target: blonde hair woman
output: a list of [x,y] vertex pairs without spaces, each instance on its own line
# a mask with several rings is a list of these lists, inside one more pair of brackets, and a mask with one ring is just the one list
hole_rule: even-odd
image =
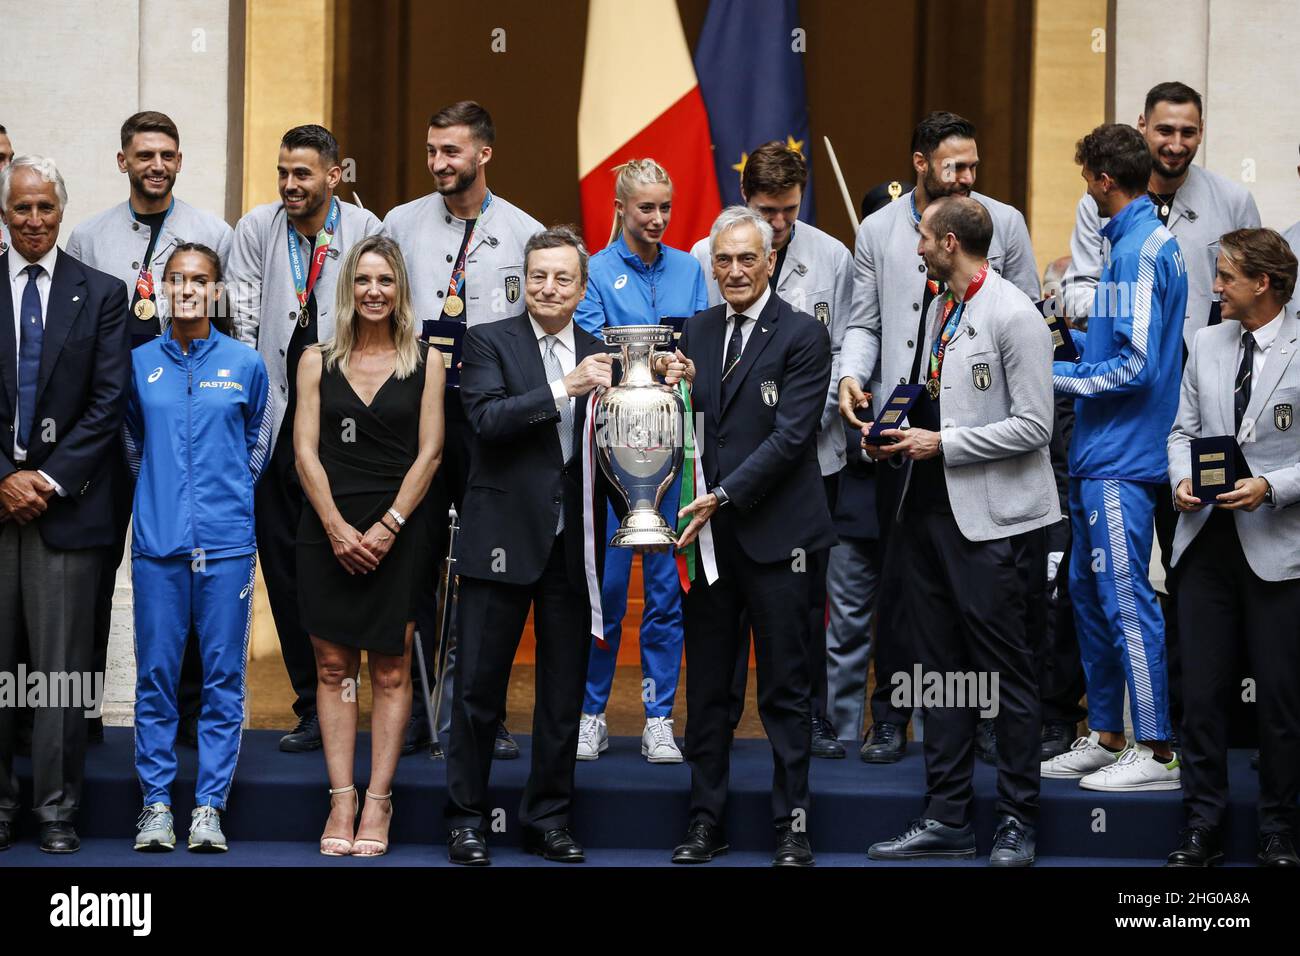
[[[294,441],[297,470],[312,509],[304,509],[297,540],[300,621],[311,636],[317,663],[317,702],[331,795],[331,811],[320,846],[324,855],[376,856],[386,852],[391,808],[391,786],[411,706],[410,659],[415,603],[431,565],[430,538],[420,506],[443,454],[443,362],[426,360],[427,346],[417,341],[408,280],[399,246],[386,237],[372,236],[353,246],[344,259],[337,286],[336,329],[333,339],[305,352],[299,365]],[[359,826],[354,830],[359,801],[352,780],[358,709],[353,680],[359,672],[361,650],[367,651],[373,693],[371,777]]]
[[[657,324],[673,317],[680,321],[707,308],[707,285],[701,266],[689,253],[663,245],[661,240],[671,220],[673,188],[668,172],[652,158],[632,159],[616,168],[614,232],[608,246],[590,258],[587,292],[575,315],[575,322],[597,336],[604,326]],[[672,714],[682,657],[683,639],[680,588],[673,556],[647,553],[642,556],[645,601],[639,638],[643,674],[653,691],[645,701],[646,722],[642,733],[642,754],[650,763],[677,763],[684,759],[674,739]],[[605,712],[612,685],[631,570],[631,550],[611,547],[606,553],[602,592],[606,647],[592,646],[577,752],[579,760],[595,760],[609,746]],[[679,487],[675,482],[661,503],[665,519],[676,528]]]

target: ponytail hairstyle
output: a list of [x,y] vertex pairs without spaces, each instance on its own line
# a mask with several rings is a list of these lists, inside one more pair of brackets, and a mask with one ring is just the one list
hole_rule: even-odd
[[[637,187],[663,184],[672,189],[672,182],[666,170],[652,158],[632,159],[619,166],[614,167],[612,171],[617,174],[615,182],[615,197],[626,206]],[[622,232],[624,219],[622,212],[616,209],[611,234],[607,243],[613,243]]]

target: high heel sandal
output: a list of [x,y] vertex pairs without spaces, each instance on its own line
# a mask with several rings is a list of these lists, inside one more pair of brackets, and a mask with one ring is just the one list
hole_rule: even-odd
[[[352,846],[351,855],[361,857],[374,857],[384,855],[387,851],[388,845],[386,841],[365,838],[355,840]],[[366,794],[367,800],[386,801],[390,802],[389,821],[391,825],[391,800],[392,792],[382,795],[374,794],[367,789]],[[357,852],[363,847],[377,847],[377,850],[365,852]]]
[[[353,837],[346,837],[323,835],[320,841],[320,853],[327,856],[338,857],[350,855],[354,845]],[[351,792],[355,796],[356,792],[354,784],[343,788],[333,788],[329,789],[332,810],[332,801],[334,796]],[[356,813],[352,816],[355,824]],[[359,802],[357,812],[359,811]]]

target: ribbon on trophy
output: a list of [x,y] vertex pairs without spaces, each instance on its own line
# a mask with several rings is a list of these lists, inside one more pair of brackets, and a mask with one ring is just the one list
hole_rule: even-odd
[[[707,490],[707,484],[703,475],[702,460],[696,448],[693,421],[693,408],[690,390],[684,380],[677,384],[684,404],[683,424],[684,428],[683,442],[686,461],[691,461],[691,467],[682,473],[678,512],[696,499],[696,488]],[[706,522],[693,542],[677,552],[676,560],[681,587],[684,593],[689,591],[697,574],[698,567],[702,562],[707,584],[713,584],[718,578],[716,557],[710,524]],[[678,518],[677,531],[680,537],[692,520],[690,516]]]
[[602,650],[607,646],[604,637],[603,611],[601,601],[601,587],[596,564],[595,518],[595,470],[597,466],[595,455],[595,416],[594,411],[597,400],[604,389],[598,388],[589,394],[586,419],[583,428],[581,445],[583,501],[583,549],[584,571],[587,582],[591,615],[591,633]]

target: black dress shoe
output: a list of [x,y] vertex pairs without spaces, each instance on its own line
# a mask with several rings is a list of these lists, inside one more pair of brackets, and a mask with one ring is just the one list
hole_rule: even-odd
[[569,863],[581,863],[586,860],[583,849],[565,828],[556,828],[547,831],[539,837],[533,832],[526,832],[523,843],[526,851],[550,861]]
[[1260,751],[1256,750],[1251,754],[1250,761],[1250,765],[1253,770],[1258,771],[1260,764]]
[[1046,721],[1043,726],[1040,738],[1040,757],[1042,761],[1047,761],[1069,750],[1071,744],[1076,738],[1076,725],[1065,721]]
[[410,755],[422,750],[428,750],[432,742],[427,715],[423,713],[412,713],[405,730],[401,752],[402,755]]
[[179,718],[176,744],[192,749],[198,749],[198,715],[187,715]]
[[69,853],[76,852],[80,847],[80,841],[72,823],[67,821],[42,822],[40,832],[40,850],[49,853]]
[[905,726],[884,722],[873,724],[873,725],[860,750],[860,756],[863,761],[869,763],[893,763],[901,759],[906,751],[906,731]]
[[985,763],[996,766],[998,761],[995,722],[991,719],[982,719],[977,722],[974,740],[974,745],[976,756]]
[[721,828],[701,821],[690,824],[685,841],[674,849],[671,860],[675,864],[693,864],[709,862],[717,856],[724,855],[729,849]]
[[7,850],[12,846],[14,838],[13,833],[13,825],[11,821],[0,820],[0,851]]
[[301,717],[295,729],[281,738],[279,742],[279,748],[281,752],[298,753],[315,751],[321,748],[322,742],[318,715],[314,711]]
[[789,826],[778,827],[778,842],[772,861],[772,866],[785,867],[810,867],[814,865],[814,859],[809,840],[806,834],[794,832]]
[[1300,867],[1300,858],[1297,854],[1293,837],[1289,834],[1281,833],[1273,833],[1261,837],[1258,861],[1261,866],[1274,867]]
[[1166,867],[1209,867],[1222,860],[1223,856],[1219,835],[1215,831],[1200,827],[1191,827],[1182,831],[1180,844],[1168,857]]
[[894,839],[874,844],[868,850],[869,858],[877,860],[906,860],[928,858],[959,859],[973,859],[976,853],[976,844],[973,828],[969,823],[959,828],[946,825],[936,820],[927,818],[913,821],[905,831]]
[[468,866],[485,866],[490,864],[490,857],[482,832],[473,828],[455,828],[450,831],[448,842],[448,858],[451,863]]
[[1031,865],[1035,858],[1035,828],[1025,824],[1009,814],[1002,818],[996,831],[989,862],[990,866],[1007,867],[1022,867]]
[[826,759],[843,759],[845,755],[845,749],[838,739],[833,727],[824,718],[812,717],[812,728],[811,756]]
[[95,718],[86,718],[87,722],[87,738],[88,742],[102,742],[104,739],[104,726],[102,716]]
[[504,722],[498,722],[496,737],[494,742],[493,759],[498,760],[504,760],[517,759],[520,755],[519,747],[506,728]]

